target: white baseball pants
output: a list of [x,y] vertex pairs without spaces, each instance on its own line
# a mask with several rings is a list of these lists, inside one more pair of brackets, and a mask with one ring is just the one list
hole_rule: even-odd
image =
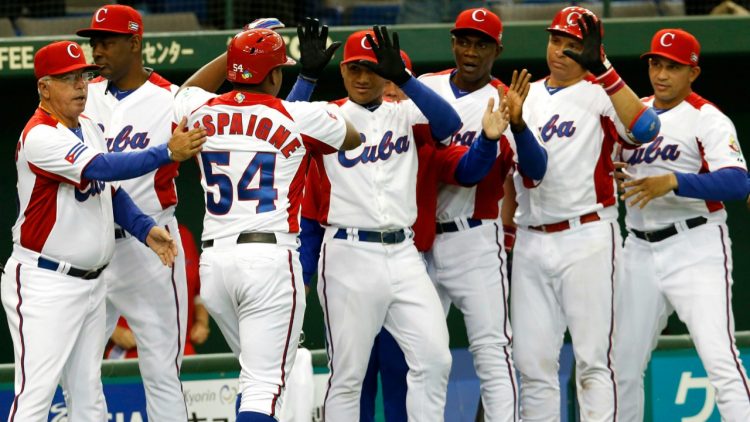
[[614,421],[616,412],[615,376],[612,361],[613,335],[613,292],[615,288],[616,262],[621,246],[621,236],[617,222],[600,221],[584,224],[561,232],[545,233],[519,227],[514,248],[513,287],[511,294],[511,316],[514,328],[514,354],[516,366],[521,375],[521,413],[523,422],[560,420],[559,354],[563,343],[566,326],[570,332],[576,361],[576,383],[582,421]]
[[327,228],[319,264],[318,292],[323,308],[327,333],[327,349],[331,373],[324,405],[324,417],[327,422],[351,422],[359,419],[360,394],[375,336],[385,327],[394,337],[405,355],[409,370],[407,377],[408,389],[406,403],[409,421],[438,422],[444,420],[444,410],[451,359],[448,343],[448,332],[440,301],[426,271],[425,264],[410,238],[398,244],[385,244],[348,239],[332,239],[335,229]]
[[106,422],[108,418],[102,391],[101,366],[105,343],[105,287],[100,279],[87,280],[36,267],[31,251],[21,256],[15,251],[6,264],[1,283],[2,302],[6,314],[14,348],[15,376],[15,396],[8,418],[8,422],[47,422],[52,400],[59,381],[67,391],[66,401],[68,420],[76,422]]
[[214,246],[203,250],[200,263],[201,285],[201,296],[207,309],[219,326],[225,339],[240,361],[239,391],[242,395],[239,412],[250,411],[277,416],[281,408],[284,388],[294,363],[306,305],[304,286],[295,235],[289,235],[289,242],[282,241],[282,235],[277,234],[278,244],[250,243],[236,244],[234,239],[214,239]]
[[512,355],[512,333],[507,306],[510,288],[506,271],[507,258],[503,246],[503,233],[501,224],[486,221],[482,226],[437,235],[431,250],[425,256],[446,316],[452,303],[462,312],[466,326],[470,350],[473,356],[474,366],[480,380],[480,387],[486,422],[518,420],[518,392]]
[[113,258],[101,277],[107,288],[106,311],[106,339],[110,337],[121,315],[125,317],[136,339],[139,367],[145,390],[148,418],[153,421],[184,422],[188,416],[179,375],[186,341],[187,297],[185,258],[176,219],[172,219],[166,226],[179,248],[173,267],[164,266],[156,254],[148,247],[132,236],[117,240]]
[[717,404],[723,420],[729,422],[750,421],[750,392],[748,379],[735,345],[733,316],[731,300],[732,272],[731,243],[726,225],[709,223],[692,229],[684,230],[662,241],[650,243],[630,235],[626,239],[624,251],[624,274],[616,305],[617,339],[615,350],[621,411],[620,421],[642,421],[644,416],[644,376],[652,351],[656,346],[659,334],[666,325],[668,317],[674,310],[687,327],[710,380],[717,393]]

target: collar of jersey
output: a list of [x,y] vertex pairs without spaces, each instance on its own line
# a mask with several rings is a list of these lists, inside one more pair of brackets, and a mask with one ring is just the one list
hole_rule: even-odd
[[[450,74],[448,79],[450,87],[456,99],[461,98],[476,91],[466,91],[462,90],[455,85],[452,80],[453,76],[457,73],[457,69],[453,69]],[[492,80],[487,84],[491,83],[491,81],[496,79],[494,76],[490,75]]]

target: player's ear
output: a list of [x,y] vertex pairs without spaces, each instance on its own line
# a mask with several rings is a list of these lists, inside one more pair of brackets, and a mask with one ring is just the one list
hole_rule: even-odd
[[140,54],[142,50],[142,39],[140,35],[132,35],[130,39],[130,44],[131,50],[132,52],[136,52]]
[[37,87],[40,100],[43,99],[48,100],[50,96],[49,89],[48,80],[44,79],[39,79],[37,82]]
[[701,72],[701,68],[698,66],[694,66],[690,68],[690,71],[689,80],[691,84],[697,79]]
[[496,48],[495,59],[497,59],[503,51],[504,48],[502,44],[498,44]]

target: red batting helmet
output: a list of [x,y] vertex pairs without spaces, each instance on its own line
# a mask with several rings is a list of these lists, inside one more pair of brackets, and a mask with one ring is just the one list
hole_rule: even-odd
[[[550,25],[547,29],[549,32],[562,34],[571,36],[579,40],[582,40],[582,35],[580,27],[578,25],[578,19],[580,19],[583,14],[588,14],[592,16],[596,22],[600,19],[591,11],[585,8],[577,6],[571,6],[562,9],[555,15]],[[603,32],[603,25],[602,27],[602,34]]]
[[277,67],[297,64],[294,60],[286,56],[286,46],[281,36],[272,30],[259,28],[255,28],[241,32],[234,36],[227,47],[227,80],[243,84],[259,84],[271,70]]

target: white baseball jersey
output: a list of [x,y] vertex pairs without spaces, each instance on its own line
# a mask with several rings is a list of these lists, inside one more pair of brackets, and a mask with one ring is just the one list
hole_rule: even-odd
[[[145,83],[123,99],[119,100],[107,90],[108,80],[100,77],[88,84],[88,98],[84,114],[103,128],[108,152],[126,152],[139,151],[166,143],[170,140],[172,132],[171,124],[173,112],[174,95],[178,88],[153,71]],[[177,202],[177,195],[174,181],[180,163],[175,162],[139,177],[120,182],[143,213],[153,217],[159,224],[163,224],[174,215],[174,208]]]
[[[691,93],[685,100],[675,107],[660,114],[661,131],[653,142],[635,149],[623,150],[622,159],[629,164],[627,170],[635,179],[672,172],[691,173],[713,172],[722,168],[735,167],[746,170],[746,163],[739,145],[735,128],[730,119],[710,103],[695,93]],[[713,222],[726,222],[726,213],[721,202],[678,196],[672,191],[663,196],[653,199],[645,208],[627,206],[626,226],[642,231],[649,231],[661,229],[676,222],[703,215]],[[653,106],[653,96],[643,101],[648,106]]]
[[[512,167],[514,158],[511,143],[514,139],[510,130],[507,129],[500,141],[497,161],[488,174],[476,185],[469,187],[454,185],[442,185],[438,197],[437,222],[451,222],[457,217],[465,217],[479,219],[495,219],[499,217],[500,204],[504,195],[503,184],[505,177]],[[497,92],[497,86],[505,86],[499,80],[493,79],[482,88],[457,98],[451,87],[450,78],[455,69],[451,69],[436,73],[423,75],[418,79],[451,104],[460,116],[462,123],[460,130],[456,132],[450,140],[451,144],[469,146],[480,136],[482,129],[482,120],[489,98],[494,98],[496,107],[500,104]]]
[[288,102],[266,94],[234,91],[218,96],[198,88],[188,88],[178,94],[175,100],[176,121],[187,115],[189,126],[202,126],[206,128],[208,139],[198,158],[202,176],[201,182],[206,193],[206,209],[202,239],[213,239],[250,231],[297,233],[299,229],[299,212],[307,167],[307,155],[310,150],[325,154],[334,152],[343,145],[346,131],[345,121],[339,110],[324,103]]
[[611,101],[601,86],[587,79],[570,86],[549,92],[543,79],[532,84],[523,108],[523,116],[528,126],[544,144],[549,153],[546,173],[541,183],[530,180],[518,172],[514,174],[518,206],[515,216],[516,224],[527,226],[554,223],[598,211],[601,219],[613,219],[617,217],[616,201],[616,192],[613,174],[613,158],[615,151],[615,143],[622,139],[629,141],[629,134],[618,118]]
[[[345,99],[333,102],[359,131],[363,144],[355,149],[323,157],[315,156],[321,175],[321,194],[320,213],[321,223],[335,227],[380,230],[398,229],[413,226],[417,216],[416,185],[418,162],[414,131],[430,131],[426,118],[412,101],[384,102],[374,111],[370,111],[354,102]],[[331,185],[331,178],[337,182]]]
[[14,244],[55,260],[65,262],[82,269],[98,268],[108,263],[112,257],[114,246],[112,191],[118,187],[108,182],[83,180],[82,173],[88,163],[105,149],[101,131],[92,121],[81,114],[79,120],[84,140],[80,140],[73,132],[40,107],[27,123],[17,144],[16,161],[18,176],[17,188],[19,204],[19,214],[13,229]]

